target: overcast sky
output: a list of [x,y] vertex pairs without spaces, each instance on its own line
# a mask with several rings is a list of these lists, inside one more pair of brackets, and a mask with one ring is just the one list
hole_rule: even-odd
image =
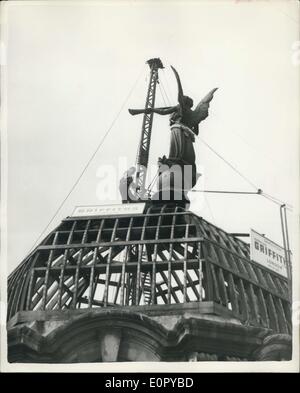
[[[144,105],[150,69],[144,64],[149,58],[160,57],[166,68],[160,73],[161,89],[157,90],[157,105],[176,104],[177,87],[170,65],[175,66],[181,76],[184,92],[197,102],[212,88],[219,87],[211,104],[210,115],[200,126],[200,136],[255,184],[266,192],[295,206],[294,215],[289,214],[293,247],[296,239],[295,228],[298,190],[299,68],[292,60],[294,42],[299,39],[299,16],[295,1],[274,1],[252,2],[245,1],[145,2],[53,2],[47,3],[6,2],[6,30],[6,75],[8,174],[8,252],[9,272],[21,262],[72,186],[86,163],[114,120],[114,125],[82,179],[53,222],[47,232],[73,211],[74,206],[121,202],[111,194],[110,200],[101,200],[99,190],[102,185],[99,176],[104,164],[116,166],[120,159],[134,165],[141,128],[142,116],[131,117],[126,109],[140,107]],[[259,196],[205,195],[193,192],[191,210],[229,232],[249,232],[250,227],[282,244],[278,206]],[[198,167],[203,176],[195,188],[253,191],[251,187],[216,156],[198,139],[195,144]],[[169,135],[168,118],[156,116],[154,120],[150,158],[150,163],[155,164],[159,156],[169,153]],[[138,81],[119,116],[116,117],[137,79]],[[118,183],[112,179],[115,189]]]

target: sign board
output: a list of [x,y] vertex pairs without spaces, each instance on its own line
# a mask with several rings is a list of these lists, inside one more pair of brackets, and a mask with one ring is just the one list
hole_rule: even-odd
[[287,278],[287,269],[285,257],[285,252],[283,248],[255,231],[251,229],[250,236],[251,241],[250,248],[250,256],[253,261]]
[[126,204],[105,205],[87,206],[76,206],[71,216],[75,217],[92,216],[97,216],[120,215],[127,215],[142,214],[145,207],[145,203],[130,203]]

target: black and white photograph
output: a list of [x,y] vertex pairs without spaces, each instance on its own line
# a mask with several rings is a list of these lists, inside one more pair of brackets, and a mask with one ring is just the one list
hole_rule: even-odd
[[[3,1],[0,6],[1,42],[1,372],[59,371],[78,372],[208,372],[299,372],[299,212],[300,2],[296,0],[136,1]],[[105,388],[122,387],[122,379],[106,382]],[[153,387],[160,388],[171,382],[153,380]],[[132,380],[127,387],[137,390],[139,381]],[[187,378],[181,387],[188,388],[193,379]]]

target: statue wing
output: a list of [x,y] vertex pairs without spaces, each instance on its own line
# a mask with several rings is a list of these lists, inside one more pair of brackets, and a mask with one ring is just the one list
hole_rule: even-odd
[[178,87],[178,101],[181,107],[183,107],[183,91],[180,78],[178,73],[174,67],[172,65],[171,67],[175,75]]
[[195,123],[199,124],[198,123],[203,120],[208,116],[208,111],[210,102],[213,98],[215,91],[219,88],[214,88],[201,100],[193,112],[194,116]]

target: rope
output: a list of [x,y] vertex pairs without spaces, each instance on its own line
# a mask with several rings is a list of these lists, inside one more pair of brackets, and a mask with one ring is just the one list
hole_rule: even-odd
[[41,233],[33,245],[29,252],[34,248],[42,236],[48,228],[62,208],[67,200],[70,196],[78,184],[94,158],[110,132],[115,124],[128,100],[129,99],[137,84],[144,70],[145,66],[144,65],[141,71],[124,101],[112,122],[108,129],[97,146],[95,150],[85,165],[69,191],[53,215],[50,220]]

